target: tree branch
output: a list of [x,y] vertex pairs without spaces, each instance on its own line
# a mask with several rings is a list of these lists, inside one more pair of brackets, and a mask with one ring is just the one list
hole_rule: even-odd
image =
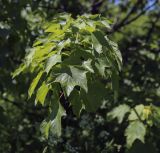
[[136,15],[137,16],[130,18],[132,19],[129,19],[130,17],[135,11],[137,7],[140,3],[140,1],[137,1],[137,2],[132,8],[129,13],[128,13],[124,19],[123,18],[121,22],[120,20],[120,22],[115,24],[111,30],[112,31],[107,32],[110,34],[113,33],[117,31],[120,31],[118,30],[125,26],[131,23],[136,20],[141,16],[144,14],[150,9],[158,3],[158,0],[155,0],[152,4],[145,8],[143,8],[141,12]]
[[130,24],[132,22],[136,20],[141,16],[147,12],[148,10],[154,6],[155,6],[155,4],[159,1],[157,0],[156,1],[146,8],[142,10],[139,14],[126,22],[125,23],[124,25]]

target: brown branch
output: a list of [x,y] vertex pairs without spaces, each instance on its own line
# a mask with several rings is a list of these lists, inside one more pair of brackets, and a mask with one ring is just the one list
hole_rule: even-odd
[[136,20],[141,16],[147,12],[148,10],[154,6],[155,6],[155,4],[159,1],[157,0],[156,1],[146,8],[142,10],[139,14],[126,22],[125,23],[124,25],[130,24],[132,22]]
[[99,13],[99,7],[101,7],[101,5],[102,5],[104,1],[102,0],[98,1],[100,0],[96,1],[98,0],[94,0],[92,5],[91,12],[92,14],[96,14]]
[[147,7],[143,9],[141,9],[143,10],[134,17],[130,19],[129,19],[133,12],[134,13],[136,9],[136,8],[140,3],[139,4],[137,0],[137,2],[132,8],[130,12],[129,12],[123,20],[118,23],[114,24],[112,29],[110,30],[112,31],[107,32],[110,34],[120,30],[121,28],[131,23],[136,20],[144,14],[151,8],[157,4],[158,2],[158,0],[155,0],[152,4]]
[[132,7],[128,13],[120,22],[115,24],[113,27],[114,31],[115,30],[123,25],[124,25],[124,24],[128,19],[136,10],[138,6],[140,3],[141,2],[137,0],[137,1],[133,7]]

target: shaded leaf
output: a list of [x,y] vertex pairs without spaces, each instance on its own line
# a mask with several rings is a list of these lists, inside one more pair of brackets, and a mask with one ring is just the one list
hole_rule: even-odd
[[87,92],[88,90],[87,84],[86,71],[82,70],[72,66],[70,66],[70,68],[72,75],[73,80],[76,86],[77,85],[78,85],[82,88]]
[[79,117],[82,109],[82,104],[80,95],[79,91],[75,90],[74,90],[71,95],[70,97],[70,101],[72,105],[73,113],[78,117]]
[[90,82],[88,85],[88,91],[87,93],[83,92],[83,89],[81,92],[81,97],[83,100],[84,106],[85,104],[85,109],[90,112],[93,112],[97,110],[98,108],[102,103],[105,98],[106,93],[104,92],[106,92],[105,87],[103,84],[97,81],[95,82]]
[[135,141],[133,145],[129,151],[126,153],[157,153],[156,148],[152,143],[147,143],[143,144],[142,142],[137,140],[138,141]]
[[40,129],[42,134],[45,138],[46,139],[48,139],[50,129],[51,125],[51,123],[49,120],[48,123],[45,119],[41,124],[41,125]]
[[19,75],[19,74],[25,70],[26,66],[25,64],[21,64],[12,74],[12,78],[14,78]]
[[64,87],[67,94],[69,96],[73,89],[75,85],[74,81],[73,83],[73,79],[69,74],[65,73],[60,74],[58,77],[57,76],[54,82],[59,82],[62,86],[63,87]]
[[92,73],[94,73],[94,72],[93,68],[91,64],[92,60],[91,59],[87,59],[89,60],[83,62],[82,65],[84,68]]
[[55,136],[60,137],[61,135],[61,120],[62,116],[66,115],[64,108],[63,108],[59,102],[53,102],[55,103],[53,104],[57,103],[58,106],[57,110],[58,108],[57,114],[56,114],[54,119],[51,119],[51,133]]

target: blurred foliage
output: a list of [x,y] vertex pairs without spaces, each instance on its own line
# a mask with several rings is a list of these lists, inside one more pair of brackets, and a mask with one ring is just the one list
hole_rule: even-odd
[[[148,153],[160,151],[160,143],[159,138],[160,124],[159,120],[160,116],[160,63],[160,35],[159,31],[160,27],[160,3],[156,0],[144,0],[140,1],[136,0],[131,1],[125,0],[108,0],[104,1],[92,0],[87,1],[83,0],[67,0],[69,1],[55,0],[1,0],[0,3],[0,59],[0,147],[0,153],[26,153],[30,152],[37,153],[45,151],[50,153],[54,152],[67,153],[86,153],[90,152],[97,153],[106,153],[143,152]],[[109,32],[111,39],[118,43],[123,57],[123,68],[120,77],[120,86],[118,103],[113,101],[112,93],[108,91],[108,100],[103,102],[100,108],[94,113],[90,113],[82,112],[82,115],[78,118],[73,115],[70,106],[67,110],[67,116],[62,120],[63,132],[61,139],[50,135],[47,142],[40,132],[40,124],[48,114],[47,108],[43,107],[39,105],[35,107],[33,99],[28,100],[27,92],[29,84],[34,77],[27,72],[17,78],[12,80],[11,74],[23,60],[25,55],[30,49],[36,37],[43,33],[41,27],[44,22],[51,19],[59,12],[66,12],[71,13],[73,17],[86,13],[94,14],[98,13],[112,21],[112,30]],[[145,132],[144,143],[137,140],[131,149],[127,149],[126,142],[127,131],[131,130],[134,124],[142,130],[145,125]],[[118,106],[125,111],[117,110]],[[139,134],[144,136],[144,133]]]

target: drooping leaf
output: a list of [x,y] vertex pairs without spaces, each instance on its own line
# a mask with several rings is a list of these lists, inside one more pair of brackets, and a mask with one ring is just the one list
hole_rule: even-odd
[[76,90],[74,90],[71,95],[70,97],[70,101],[72,106],[73,112],[77,117],[79,117],[82,109],[82,100],[81,102],[80,92]]
[[75,85],[74,81],[73,83],[73,79],[69,74],[65,73],[61,73],[63,74],[58,75],[58,78],[57,76],[54,82],[59,82],[62,86],[62,88],[63,86],[65,90],[68,96],[69,96],[73,89]]
[[56,54],[52,56],[47,60],[45,71],[46,69],[47,74],[53,66],[58,63],[61,62],[61,55],[57,54]]
[[[55,113],[55,117],[52,119],[51,120],[51,133],[55,136],[60,137],[61,135],[61,120],[62,116],[66,115],[64,108],[63,108],[59,102],[54,102],[54,104],[57,103],[56,105],[58,105],[58,109],[57,107],[58,110],[56,115]],[[54,105],[53,106],[54,108]]]
[[72,66],[70,66],[70,68],[72,75],[73,80],[76,86],[77,85],[78,85],[82,88],[87,92],[88,90],[87,84],[86,71],[82,70]]
[[40,79],[43,73],[43,71],[40,71],[36,77],[36,79],[35,77],[31,84],[28,91],[29,97],[31,97]]
[[96,69],[97,67],[98,72],[101,76],[105,78],[106,76],[105,72],[106,68],[110,68],[111,67],[107,59],[108,58],[103,57],[96,60],[98,61],[95,63]]
[[127,138],[127,146],[130,147],[131,147],[135,140],[137,140],[137,139],[144,143],[144,138],[146,133],[146,129],[145,125],[141,122],[137,120],[132,122],[131,122],[128,127],[127,127],[125,131],[125,135]]
[[90,112],[93,112],[97,110],[100,106],[105,98],[106,93],[104,92],[106,92],[105,87],[103,84],[97,81],[96,82],[92,82],[88,83],[88,91],[87,93],[83,92],[83,89],[81,92],[81,97],[83,100],[84,106],[85,104],[85,109]]
[[19,75],[19,74],[25,70],[26,66],[25,64],[21,64],[12,74],[12,78],[14,78]]
[[41,86],[38,90],[36,96],[36,103],[39,101],[43,106],[44,104],[44,102],[46,98],[47,94],[49,90],[49,87],[48,86],[44,81]]
[[87,93],[88,87],[87,89],[87,84],[86,71],[78,69],[78,68],[71,66],[70,67],[70,72],[62,73],[57,76],[54,82],[59,82],[62,86],[63,87],[64,87],[67,94],[67,96],[69,96],[75,86],[77,85],[84,89]]
[[40,127],[42,135],[46,138],[44,139],[48,139],[50,129],[51,125],[51,123],[49,120],[48,123],[45,119],[41,124],[41,127]]
[[101,37],[99,37],[99,32],[97,31],[93,33],[92,33],[91,37],[92,37],[93,46],[94,48],[99,54],[102,53],[103,49],[102,51],[102,45],[99,39],[101,39]]
[[91,64],[92,60],[90,59],[86,60],[88,61],[84,61],[82,65],[84,68],[92,73],[94,73],[94,72],[93,68]]

